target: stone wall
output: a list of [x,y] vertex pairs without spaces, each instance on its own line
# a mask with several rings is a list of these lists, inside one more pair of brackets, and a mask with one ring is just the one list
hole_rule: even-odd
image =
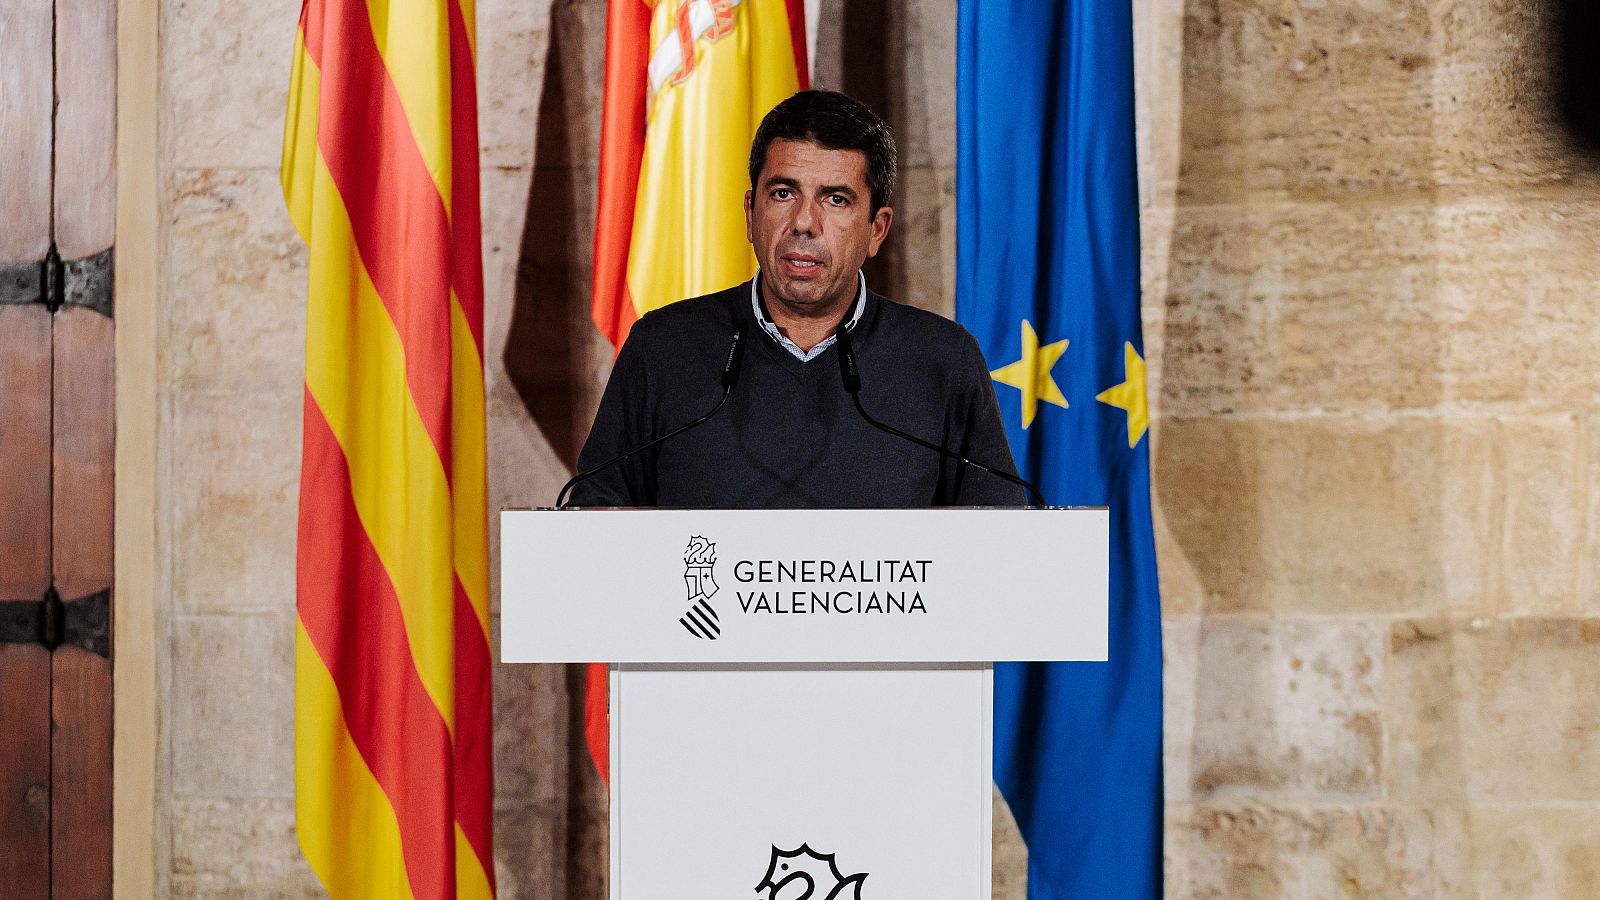
[[1551,5],[1527,0],[1480,2],[1155,0],[1145,5],[1147,337],[1162,349],[1155,461],[1166,630],[1170,892],[1178,896],[1439,896],[1580,897],[1600,895],[1600,610],[1593,585],[1597,370],[1600,353],[1600,166],[1568,150],[1551,110]]
[[[1550,19],[1536,0],[1422,3],[1417,0],[1135,0],[1148,349],[1167,654],[1168,893],[1174,896],[1447,895],[1580,897],[1600,894],[1600,607],[1593,580],[1600,452],[1593,413],[1600,379],[1600,175],[1565,146],[1548,113]],[[160,875],[166,894],[247,898],[318,894],[293,840],[291,641],[305,262],[279,198],[276,169],[296,3],[171,0],[164,9],[162,395],[162,736]],[[479,0],[492,508],[543,504],[570,471],[611,356],[586,319],[605,10],[600,0]],[[886,112],[901,140],[904,170],[894,237],[868,276],[885,292],[948,314],[954,273],[954,0],[823,0],[816,80],[860,94]],[[556,666],[497,671],[497,857],[503,897],[602,898],[605,812],[575,729],[577,673]],[[1011,831],[997,838],[997,897],[1021,898],[1024,856]]]

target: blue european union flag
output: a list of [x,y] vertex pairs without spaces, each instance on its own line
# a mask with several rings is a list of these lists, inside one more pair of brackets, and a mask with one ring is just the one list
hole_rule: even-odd
[[1138,204],[1135,154],[1131,4],[1124,0],[961,0],[958,42],[958,241],[957,318],[977,337],[991,366],[1012,447],[1020,467],[1053,504],[1111,507],[1109,663],[1002,664],[995,673],[995,776],[1029,847],[1030,899],[1158,897],[1162,889],[1161,659],[1159,598],[1150,511],[1148,423],[1140,314]]

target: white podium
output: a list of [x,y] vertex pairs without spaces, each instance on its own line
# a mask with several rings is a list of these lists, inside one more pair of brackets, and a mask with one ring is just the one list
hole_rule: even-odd
[[793,510],[523,510],[501,513],[503,662],[611,662],[611,896],[617,900],[902,900],[906,898],[989,898],[993,660],[1106,660],[1108,515],[1105,509],[1053,509]]

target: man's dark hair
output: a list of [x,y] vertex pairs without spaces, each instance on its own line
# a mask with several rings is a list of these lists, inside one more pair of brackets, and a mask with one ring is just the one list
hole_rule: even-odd
[[886,124],[864,104],[842,93],[822,90],[808,90],[796,93],[773,108],[762,120],[752,143],[749,166],[752,189],[759,189],[758,183],[771,143],[776,140],[811,142],[829,150],[856,150],[866,156],[866,182],[871,194],[871,215],[890,203],[896,177],[896,150],[892,135]]

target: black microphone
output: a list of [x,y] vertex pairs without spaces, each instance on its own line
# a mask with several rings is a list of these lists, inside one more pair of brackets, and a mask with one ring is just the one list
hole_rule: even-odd
[[842,377],[845,389],[850,394],[859,413],[868,424],[880,430],[938,453],[942,456],[994,475],[1025,488],[1037,498],[1041,506],[1049,505],[1038,488],[1028,481],[993,467],[974,461],[940,445],[925,440],[878,421],[865,410],[860,398],[861,382],[860,373],[845,323],[841,323],[835,333]]
[[717,402],[709,411],[685,424],[626,452],[573,476],[562,488],[557,498],[556,509],[564,508],[569,493],[574,487],[607,468],[704,423],[714,417],[724,406],[737,383],[741,367],[745,341],[746,328],[742,326],[734,331],[732,342],[729,348],[721,378],[722,394]]
[[735,330],[732,343],[729,348],[720,382],[726,391],[731,391],[736,384],[740,373],[745,344],[744,337],[746,328],[742,327]]
[[[845,324],[841,323],[836,332],[836,344],[839,350],[838,356],[845,390],[853,397],[857,397],[861,388],[860,376],[850,339]],[[871,417],[867,416],[868,423],[877,424]]]

